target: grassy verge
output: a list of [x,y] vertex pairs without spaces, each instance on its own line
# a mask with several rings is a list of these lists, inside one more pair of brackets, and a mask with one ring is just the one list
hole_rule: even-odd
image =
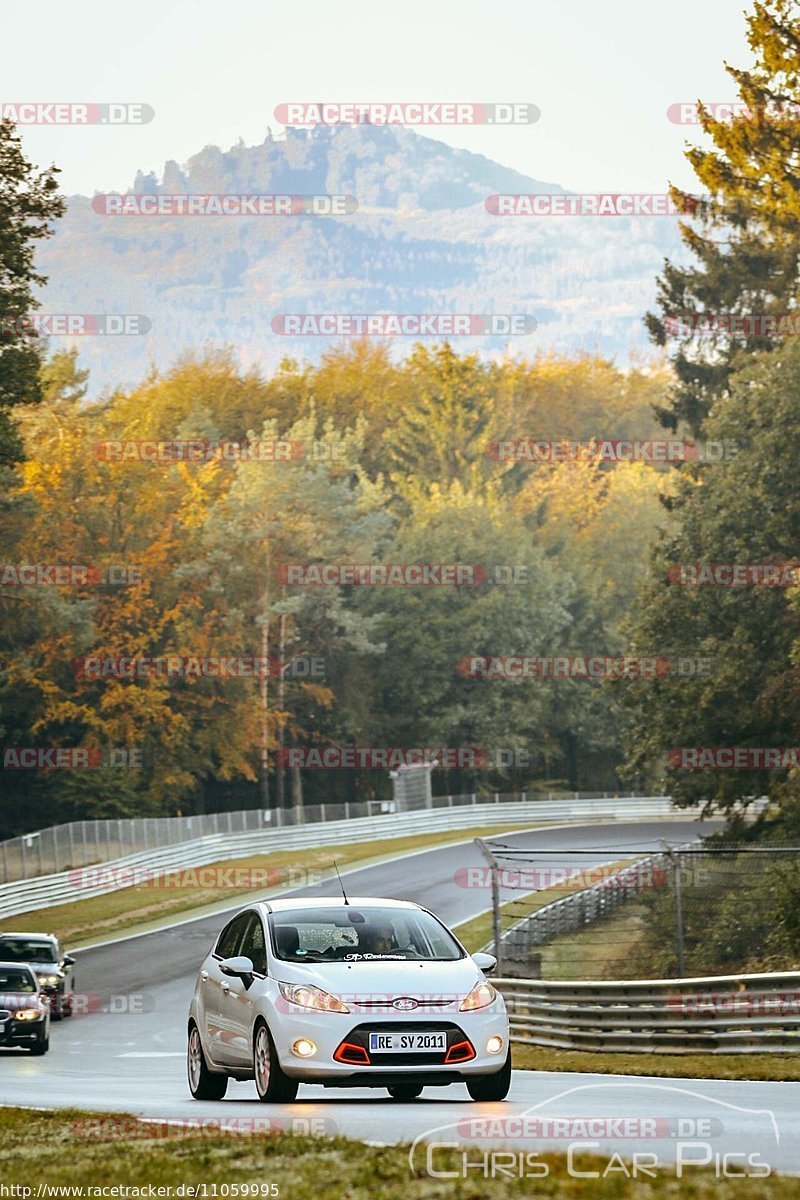
[[[258,1187],[257,1195],[268,1195],[271,1183],[279,1200],[383,1200],[506,1200],[536,1197],[570,1198],[591,1196],[593,1200],[665,1200],[679,1196],[684,1200],[795,1200],[798,1187],[797,1179],[773,1177],[757,1179],[742,1178],[720,1178],[706,1169],[690,1169],[679,1182],[669,1167],[655,1168],[655,1178],[626,1178],[616,1160],[606,1178],[601,1176],[610,1158],[577,1155],[574,1169],[599,1172],[600,1178],[590,1179],[569,1176],[564,1155],[544,1154],[536,1161],[547,1164],[548,1174],[513,1179],[503,1175],[486,1179],[474,1168],[463,1179],[463,1152],[436,1149],[433,1164],[436,1172],[455,1172],[455,1178],[432,1177],[425,1171],[425,1151],[416,1153],[416,1170],[409,1168],[408,1145],[372,1147],[340,1137],[322,1139],[282,1134],[210,1137],[171,1135],[168,1140],[141,1135],[132,1117],[118,1121],[96,1113],[99,1128],[118,1127],[104,1137],[87,1137],[75,1132],[90,1127],[92,1115],[75,1111],[40,1112],[8,1108],[0,1110],[0,1173],[6,1185],[29,1187],[34,1197],[38,1185],[143,1188],[146,1196],[148,1185],[174,1190],[183,1184],[186,1197],[203,1184],[211,1197],[213,1184]],[[467,1150],[469,1161],[477,1161],[483,1151]]]
[[637,972],[637,949],[649,937],[644,907],[633,902],[622,905],[618,911],[593,923],[588,929],[554,939],[540,947],[543,978],[566,980],[615,980],[641,977]]
[[707,1054],[668,1055],[655,1053],[629,1054],[563,1050],[514,1043],[513,1058],[515,1068],[542,1071],[595,1073],[661,1077],[670,1078],[723,1079],[754,1081],[800,1081],[800,1054],[783,1056],[762,1054],[721,1055]]
[[[341,870],[383,855],[400,854],[503,832],[519,826],[509,822],[503,824],[310,849],[290,850],[218,862],[201,869],[196,878],[189,869],[132,887],[121,888],[106,894],[7,918],[0,921],[0,932],[21,929],[32,932],[54,932],[64,942],[72,945],[122,932],[167,918],[184,916],[192,912],[228,900],[234,905],[237,897],[252,894],[259,886],[252,881],[240,886],[228,886],[224,875],[229,869],[245,880],[248,873],[259,872],[268,880],[260,890],[264,892],[284,881],[284,886],[298,886],[307,880],[300,873],[330,870],[333,857]],[[220,880],[220,886],[199,886],[198,879],[206,879],[211,871]],[[487,905],[491,899],[487,890]]]

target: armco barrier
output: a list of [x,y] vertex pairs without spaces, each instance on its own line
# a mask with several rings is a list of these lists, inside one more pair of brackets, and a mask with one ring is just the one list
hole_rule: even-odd
[[[428,809],[436,809],[476,803],[479,798],[473,794],[383,800],[353,801],[268,809],[254,808],[171,817],[98,818],[71,822],[34,831],[0,842],[0,882],[5,883],[47,875],[77,867],[107,861],[143,851],[150,851],[211,835],[243,833],[265,829]],[[523,793],[496,793],[480,798],[480,803],[535,800],[607,800],[607,793]]]
[[214,862],[285,850],[402,837],[420,833],[461,829],[497,823],[542,824],[579,821],[597,822],[671,817],[686,819],[685,811],[673,810],[668,796],[545,801],[510,801],[491,803],[467,803],[416,811],[284,827],[255,829],[244,833],[220,834],[193,839],[182,843],[109,860],[101,865],[106,874],[92,886],[76,886],[76,873],[68,871],[0,885],[0,919],[118,890],[119,873],[129,867],[155,877],[183,868],[199,867]]
[[681,979],[614,982],[565,982],[501,978],[494,981],[504,996],[509,1011],[512,1041],[545,1047],[590,1051],[684,1054],[693,1053],[756,1053],[787,1054],[800,1052],[800,972]]

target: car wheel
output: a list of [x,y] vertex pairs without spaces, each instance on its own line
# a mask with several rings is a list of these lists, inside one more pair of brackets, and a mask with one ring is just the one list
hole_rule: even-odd
[[208,1070],[197,1026],[193,1022],[189,1028],[187,1056],[187,1070],[189,1089],[194,1099],[201,1100],[221,1100],[227,1091],[228,1078],[226,1074],[213,1073]]
[[476,1101],[501,1101],[506,1098],[511,1084],[511,1057],[510,1051],[501,1070],[494,1074],[468,1078],[466,1082],[468,1091],[471,1098]]
[[254,1072],[257,1092],[260,1101],[267,1103],[272,1102],[291,1102],[296,1098],[299,1082],[286,1076],[280,1065],[272,1037],[267,1026],[263,1021],[259,1021],[256,1027],[254,1037]]
[[40,1056],[45,1054],[49,1049],[49,1035],[38,1037],[37,1041],[30,1047],[30,1054],[34,1056]]
[[395,1100],[408,1102],[418,1098],[421,1094],[423,1089],[422,1085],[410,1084],[399,1084],[390,1086],[388,1090],[390,1097]]
[[64,1018],[69,1018],[73,1016],[73,995],[68,996],[70,997],[64,996],[62,1003],[62,1007],[61,1011]]

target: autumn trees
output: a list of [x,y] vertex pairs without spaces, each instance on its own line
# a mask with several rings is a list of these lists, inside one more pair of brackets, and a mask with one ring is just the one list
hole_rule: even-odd
[[[652,434],[652,398],[664,395],[664,374],[654,367],[623,373],[598,360],[544,358],[532,363],[485,364],[448,346],[415,349],[406,361],[394,364],[382,349],[360,345],[330,352],[316,369],[287,362],[270,379],[239,371],[226,353],[190,361],[94,404],[80,402],[85,382],[72,355],[56,356],[46,370],[43,403],[20,409],[27,461],[17,469],[13,501],[26,520],[0,527],[4,563],[89,563],[96,575],[87,586],[6,588],[17,610],[2,688],[4,745],[139,746],[144,765],[127,773],[5,773],[11,787],[30,801],[24,819],[35,826],[70,817],[342,799],[386,792],[386,771],[287,772],[280,750],[306,746],[482,746],[490,752],[485,769],[442,777],[439,788],[523,787],[560,780],[574,787],[615,786],[619,731],[615,700],[589,681],[487,681],[466,677],[457,665],[467,655],[619,652],[618,622],[630,592],[632,562],[642,567],[665,474],[639,465],[507,462],[493,448],[500,437],[590,438],[603,433]],[[475,563],[486,575],[470,587],[293,586],[285,564],[306,563]],[[270,673],[221,678],[150,669],[131,679],[109,665],[121,659],[151,662],[242,656],[270,661]],[[175,441],[289,447],[275,459],[215,452],[154,458],[140,447]],[[500,748],[523,751],[517,763],[495,753]],[[123,582],[101,582],[115,564]],[[106,671],[82,669],[88,658]]]

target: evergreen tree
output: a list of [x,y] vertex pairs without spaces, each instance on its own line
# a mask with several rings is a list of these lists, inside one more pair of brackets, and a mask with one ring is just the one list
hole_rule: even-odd
[[[792,309],[796,298],[800,249],[800,17],[792,0],[757,0],[747,20],[747,39],[756,61],[749,71],[725,65],[747,110],[731,120],[716,120],[702,104],[699,109],[701,124],[713,141],[713,149],[689,148],[685,153],[700,183],[702,197],[694,212],[699,222],[681,223],[682,239],[696,261],[685,266],[666,261],[658,289],[659,314],[647,313],[646,322],[654,343],[664,346],[670,334],[670,320],[698,314],[777,315]],[[716,397],[723,393],[730,375],[747,352],[768,348],[776,341],[761,324],[753,322],[734,334],[723,331],[713,336],[683,327],[673,361],[677,379],[668,404],[657,412],[664,425],[674,431],[682,421],[697,435]],[[673,187],[673,198],[679,207],[693,209],[689,195]]]
[[46,278],[35,271],[33,263],[35,241],[51,235],[51,222],[65,213],[65,203],[58,193],[55,166],[40,172],[26,159],[12,122],[0,119],[0,465],[16,461],[21,457],[21,443],[10,411],[15,405],[35,403],[41,398],[40,370],[41,358],[38,340],[21,321],[38,305],[32,290],[46,283]]

